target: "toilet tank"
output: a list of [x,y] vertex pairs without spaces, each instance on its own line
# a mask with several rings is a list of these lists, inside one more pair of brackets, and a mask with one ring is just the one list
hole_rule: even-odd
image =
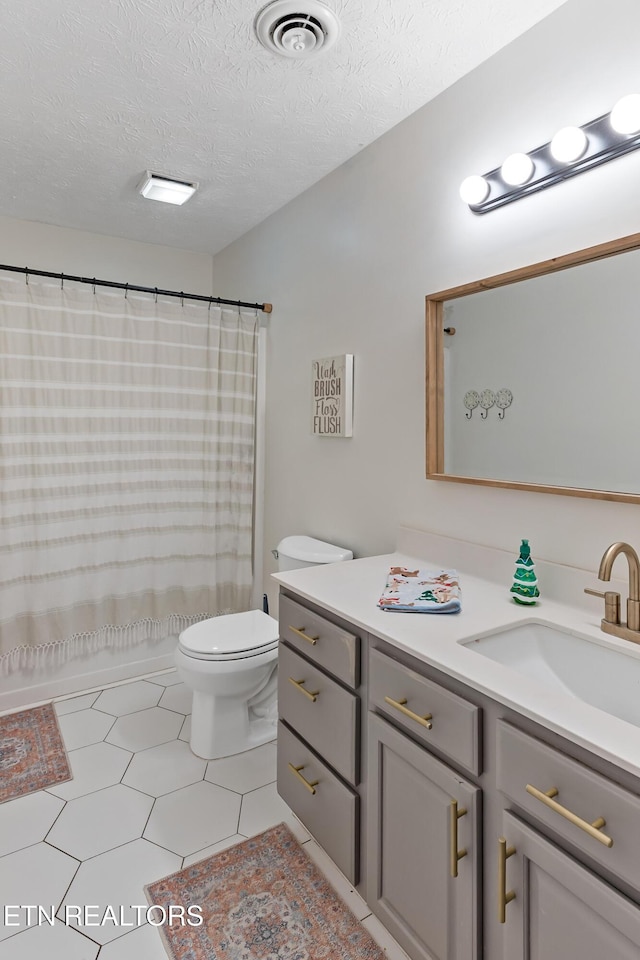
[[311,537],[299,535],[286,537],[279,543],[276,551],[279,571],[283,571],[322,564],[349,560],[353,559],[352,551]]

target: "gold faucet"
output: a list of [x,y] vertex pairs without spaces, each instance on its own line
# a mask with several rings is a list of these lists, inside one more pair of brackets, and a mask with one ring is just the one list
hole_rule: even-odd
[[620,622],[620,594],[612,591],[601,593],[585,587],[585,593],[604,598],[605,602],[605,615],[601,622],[601,629],[607,633],[640,644],[640,560],[636,551],[626,542],[616,542],[609,546],[602,557],[598,574],[599,580],[610,581],[613,563],[619,554],[623,553],[627,557],[629,572],[629,584],[627,604],[627,623]]

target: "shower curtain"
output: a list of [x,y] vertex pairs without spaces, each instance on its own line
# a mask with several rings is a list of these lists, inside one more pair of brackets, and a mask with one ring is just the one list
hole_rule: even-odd
[[99,289],[88,285],[8,275],[0,273],[0,666],[4,671],[65,660],[88,652],[174,636],[196,619],[249,608],[252,588],[252,519],[258,326],[257,312],[185,300]]

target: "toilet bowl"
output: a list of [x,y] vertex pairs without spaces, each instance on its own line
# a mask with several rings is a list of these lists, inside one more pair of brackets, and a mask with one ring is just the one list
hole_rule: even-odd
[[220,616],[195,623],[180,634],[175,660],[179,676],[193,692],[190,746],[193,752],[204,759],[216,759],[243,752],[276,738],[276,723],[278,622],[261,611],[252,611]]
[[[193,692],[190,745],[193,752],[204,759],[216,759],[241,753],[275,738],[277,726],[277,665],[279,628],[277,621],[261,610],[219,616],[197,622],[180,633],[175,661],[179,676]],[[290,536],[279,542],[276,552],[279,570],[286,570],[353,559],[352,551],[305,536]]]

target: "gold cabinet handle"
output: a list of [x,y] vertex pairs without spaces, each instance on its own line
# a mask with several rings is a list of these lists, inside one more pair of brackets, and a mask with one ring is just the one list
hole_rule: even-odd
[[408,702],[406,698],[399,700],[395,700],[385,695],[384,701],[411,719],[422,725],[428,730],[432,730],[432,714],[421,716],[412,711],[405,706]]
[[288,628],[297,635],[313,645],[317,643],[319,636],[311,637],[305,631],[306,627],[298,628],[291,626]]
[[304,685],[306,681],[304,680],[295,680],[291,675],[288,679],[290,683],[310,700],[315,703],[319,695],[319,691],[312,692],[305,689]]
[[591,823],[579,817],[574,813],[553,799],[559,792],[557,788],[552,788],[545,793],[527,783],[526,788],[527,793],[540,801],[552,810],[580,828],[590,836],[609,848],[613,847],[613,839],[602,832],[602,828],[606,825],[606,821],[603,817],[599,817]]
[[313,796],[317,792],[315,788],[319,782],[318,780],[311,782],[306,779],[301,773],[300,771],[304,769],[304,765],[296,766],[289,762],[288,765],[289,770],[290,770]]
[[516,898],[516,894],[514,890],[506,891],[506,860],[516,853],[516,848],[512,846],[507,848],[507,842],[505,838],[498,838],[498,922],[502,924],[506,923],[506,910],[507,904]]
[[452,878],[458,878],[458,861],[467,855],[467,849],[458,850],[458,820],[467,814],[466,808],[458,808],[457,800],[452,800],[449,807],[450,833],[450,872]]

